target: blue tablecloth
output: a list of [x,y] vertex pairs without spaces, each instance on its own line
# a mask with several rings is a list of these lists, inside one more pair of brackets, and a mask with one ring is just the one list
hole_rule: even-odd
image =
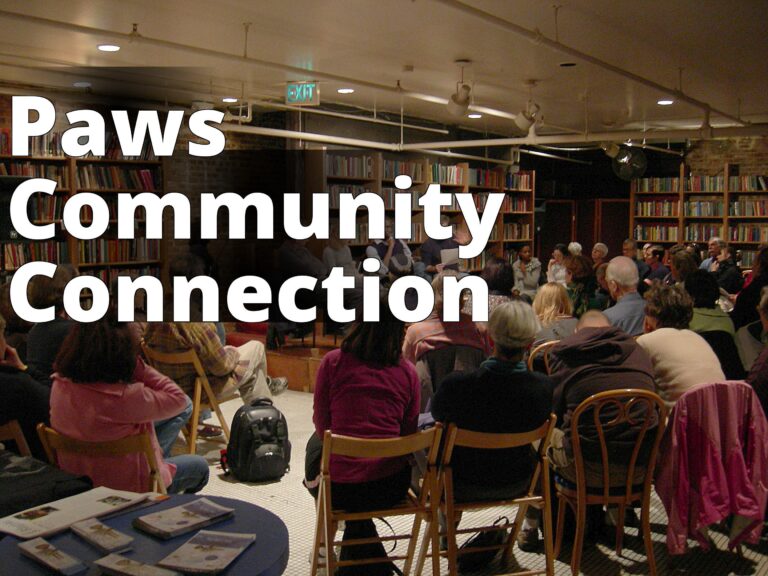
[[[256,533],[256,541],[227,568],[226,575],[279,576],[285,571],[289,556],[289,538],[286,526],[276,515],[253,504],[224,497],[204,496],[218,504],[236,509],[233,517],[205,528],[207,530],[242,533]],[[131,523],[134,518],[185,503],[202,496],[196,495],[174,495],[168,500],[155,505],[127,512],[102,521],[107,525],[134,537],[133,548],[124,555],[151,564],[158,562],[193,536],[195,531],[167,540],[160,540],[132,528]],[[0,575],[17,576],[25,575],[50,574],[41,566],[21,555],[17,547],[18,539],[6,535],[0,542]],[[68,531],[46,538],[56,547],[78,558],[89,565],[104,555]],[[98,570],[92,566],[86,574],[93,575],[98,574]]]

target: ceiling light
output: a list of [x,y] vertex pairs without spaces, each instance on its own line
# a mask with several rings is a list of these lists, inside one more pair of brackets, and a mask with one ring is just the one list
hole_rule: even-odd
[[451,95],[449,102],[447,104],[448,111],[451,115],[459,117],[465,115],[469,107],[470,101],[470,97],[471,87],[465,84],[461,84],[457,89],[456,93]]
[[116,52],[120,50],[120,46],[113,44],[101,44],[97,46],[98,50],[105,52]]
[[471,119],[477,119],[482,118],[482,114],[476,113],[469,113],[467,117]]
[[239,100],[237,98],[231,97],[226,97],[222,98],[222,100],[223,103],[235,103]]
[[668,99],[661,99],[657,101],[657,104],[661,106],[668,106],[673,104],[674,102],[674,100]]
[[352,88],[340,88],[336,91],[340,94],[351,94],[355,92],[356,91]]
[[73,83],[73,87],[80,88],[88,88],[92,86],[93,85],[89,82],[85,81],[80,81]]
[[529,99],[525,109],[520,112],[514,119],[514,123],[521,132],[527,134],[536,121],[536,117],[540,109],[539,105]]

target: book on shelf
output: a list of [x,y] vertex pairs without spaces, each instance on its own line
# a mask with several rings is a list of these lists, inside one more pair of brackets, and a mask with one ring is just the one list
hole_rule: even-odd
[[100,517],[135,505],[148,499],[151,494],[113,490],[105,487],[98,487],[83,493],[22,511],[0,519],[0,531],[22,539],[41,537],[68,529],[74,523],[91,518]]
[[528,196],[520,196],[506,195],[502,204],[501,211],[502,213],[529,212],[531,209]]
[[134,538],[104,524],[95,518],[90,518],[70,525],[72,532],[103,553],[114,553],[124,551],[130,549],[133,542]]
[[160,259],[160,241],[143,238],[139,238],[132,240],[114,240],[100,239],[79,241],[79,252],[80,262],[93,264],[100,263],[156,260]]
[[42,538],[38,537],[18,544],[18,548],[23,555],[31,559],[57,574],[61,574],[69,576],[82,573],[86,571],[88,567],[78,559],[60,550]]
[[739,265],[743,268],[751,268],[754,264],[757,254],[757,250],[740,250],[741,259]]
[[635,240],[645,242],[674,242],[678,241],[679,231],[677,225],[663,224],[639,224],[635,226]]
[[158,563],[158,565],[180,571],[186,574],[218,574],[222,572],[256,540],[256,534],[247,534],[220,532],[201,530],[179,548]]
[[694,176],[692,175],[685,179],[685,191],[690,192],[724,192],[724,178],[722,175],[718,176]]
[[[41,136],[36,136],[29,139],[29,156],[46,157],[62,157],[64,154],[61,145],[62,133],[58,132],[49,132]],[[11,155],[12,151],[12,147],[11,132],[10,128],[2,128],[0,131],[0,155]]]
[[[109,132],[106,136],[105,155],[102,157],[108,160],[126,160],[141,161],[156,162],[157,159],[150,139],[145,139],[141,152],[139,156],[124,156],[122,150],[118,135],[113,132]],[[83,159],[91,159],[95,157],[90,153]]]
[[420,182],[424,181],[423,164],[420,162],[393,160],[384,159],[384,173],[383,178],[387,180],[393,180],[400,175],[407,175],[411,177],[412,181]]
[[733,176],[729,177],[729,191],[764,191],[768,190],[768,177],[757,175],[751,176]]
[[442,184],[460,186],[464,184],[464,171],[463,166],[434,164],[431,166],[432,176],[432,182]]
[[360,196],[360,194],[373,192],[368,186],[345,184],[330,184],[327,189],[329,196],[329,207],[337,209],[340,207],[340,194],[350,194],[354,197]]
[[635,215],[647,217],[651,216],[662,217],[676,217],[679,213],[679,203],[676,201],[637,201],[635,208]]
[[326,168],[326,176],[331,177],[370,179],[374,179],[373,168],[373,157],[368,155],[358,156],[348,156],[332,154],[328,153],[325,158]]
[[512,190],[523,190],[528,191],[532,190],[532,174],[525,172],[519,172],[515,174],[507,173],[505,177],[505,188]]
[[723,216],[723,200],[689,200],[684,203],[684,208],[685,216],[694,217],[719,217]]
[[728,236],[728,240],[732,242],[748,242],[763,243],[768,242],[768,224],[745,224],[747,223],[729,227]]
[[58,189],[69,187],[69,167],[65,164],[60,163],[54,164],[47,164],[36,161],[4,161],[0,163],[0,175],[23,176],[38,178],[43,178],[56,181]]
[[118,554],[111,554],[93,562],[98,567],[101,573],[112,576],[182,576],[180,573],[172,570],[146,564],[136,560],[127,558]]
[[68,246],[66,242],[44,241],[38,241],[26,243],[5,243],[3,247],[4,271],[14,271],[26,263],[34,261],[63,262],[69,262],[68,251]]
[[713,237],[722,237],[723,231],[721,224],[711,224],[699,223],[697,224],[690,224],[686,225],[684,233],[686,242],[704,242]]
[[133,522],[134,527],[148,533],[164,539],[168,539],[192,531],[196,530],[234,516],[234,509],[219,505],[205,498],[200,498],[179,506],[135,518]]
[[643,178],[638,180],[636,190],[637,192],[646,193],[677,193],[679,189],[679,178],[675,177],[658,177],[654,178]]
[[160,188],[158,180],[159,176],[158,171],[146,168],[133,168],[110,165],[96,164],[86,164],[78,166],[76,173],[76,187],[80,189],[91,189],[95,190],[106,189],[116,189],[128,191],[155,191]]
[[530,239],[530,224],[526,223],[510,222],[505,222],[503,228],[503,236],[504,240],[513,240]]
[[745,196],[736,201],[729,202],[729,216],[746,216],[750,217],[757,216],[768,216],[768,200],[760,196]]
[[498,171],[485,169],[477,169],[469,168],[468,173],[468,184],[471,186],[478,186],[492,188],[499,188],[500,184],[500,174]]

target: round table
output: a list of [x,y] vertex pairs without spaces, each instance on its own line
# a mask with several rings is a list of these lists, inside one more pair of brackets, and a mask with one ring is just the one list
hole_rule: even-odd
[[[236,509],[233,517],[203,528],[214,531],[256,534],[256,540],[224,571],[227,576],[241,575],[256,576],[279,576],[285,571],[289,555],[289,538],[286,526],[276,515],[253,504],[238,500],[212,496],[203,496],[217,504]],[[131,527],[134,518],[176,506],[201,497],[200,495],[173,495],[166,501],[150,506],[126,512],[102,521],[106,524],[134,538],[133,547],[124,556],[150,564],[157,563],[193,536],[196,532],[189,532],[168,540],[160,540]],[[17,547],[19,539],[6,535],[0,542],[0,575],[50,574],[42,566],[21,554]],[[104,555],[68,530],[53,536],[45,537],[51,544],[89,565],[88,575],[95,575],[99,571],[91,563]]]

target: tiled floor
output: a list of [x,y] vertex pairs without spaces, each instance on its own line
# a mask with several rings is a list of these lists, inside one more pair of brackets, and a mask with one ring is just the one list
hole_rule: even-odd
[[[309,572],[309,555],[311,550],[315,517],[313,500],[301,484],[304,468],[304,447],[312,431],[312,394],[288,391],[275,399],[275,404],[286,416],[293,448],[290,472],[278,482],[266,484],[243,484],[223,475],[218,467],[211,467],[211,481],[203,493],[242,499],[271,510],[286,523],[290,536],[290,558],[285,574],[292,576],[306,576]],[[705,553],[692,544],[692,551],[672,566],[668,560],[665,543],[666,516],[659,500],[654,497],[652,504],[652,528],[659,574],[679,574],[723,576],[734,574],[768,575],[768,546],[744,547],[744,559],[726,550],[727,538],[716,532],[712,533],[718,549]],[[618,558],[610,547],[599,544],[585,544],[581,572],[590,576],[611,576],[621,574],[648,574],[643,545],[635,529],[628,527],[623,557]],[[540,569],[544,563],[543,555],[523,553],[515,547],[515,562],[527,569]],[[564,550],[555,565],[555,572],[559,575],[570,574],[570,549],[564,545]],[[496,562],[477,574],[501,574],[517,569],[517,564],[512,564],[505,569]],[[225,415],[230,419],[239,405],[238,401],[231,401],[223,406]],[[219,444],[207,444],[211,461],[218,461]],[[493,510],[483,513],[483,519],[495,519],[501,512]],[[445,560],[441,571],[447,572]],[[467,516],[467,526],[473,517]]]

